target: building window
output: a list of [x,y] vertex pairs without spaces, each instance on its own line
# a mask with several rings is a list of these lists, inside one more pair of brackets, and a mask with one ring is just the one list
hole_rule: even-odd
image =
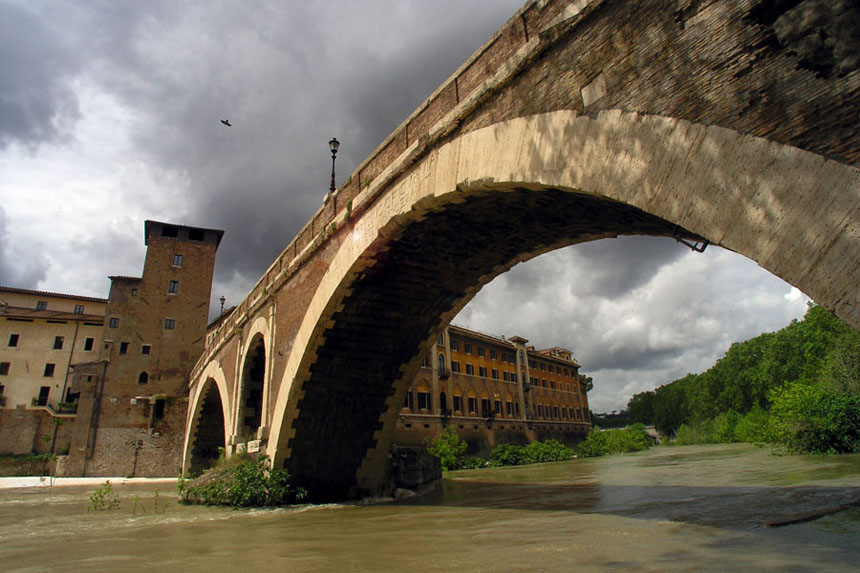
[[84,314],[84,305],[75,305],[74,312],[74,314]]
[[477,398],[473,396],[469,396],[468,399],[468,413],[473,414],[477,412]]
[[484,357],[485,355],[485,351],[484,347],[478,346],[477,349],[477,353],[479,357]]
[[0,375],[8,375],[10,367],[10,363],[8,362],[0,362]]
[[441,346],[444,345],[444,334],[442,333],[441,332],[438,336],[437,340],[437,344]]
[[474,366],[471,364],[466,363],[466,369],[465,371],[467,375],[474,375]]
[[94,344],[94,339],[95,338],[89,337],[85,339],[84,344],[84,348],[83,346],[84,351],[92,351]]
[[57,349],[58,350],[63,348],[64,338],[63,336],[55,336],[53,347],[53,349]]
[[404,402],[402,408],[412,411],[414,408],[412,388],[410,387],[407,392],[404,398]]
[[119,318],[110,318],[109,321],[109,327],[112,328],[118,328],[119,324]]
[[464,352],[469,355],[473,354],[472,353],[472,348],[470,343],[464,343]]
[[37,301],[36,306],[36,310],[46,310],[47,306],[47,302],[45,301]]
[[456,340],[451,339],[453,340],[450,341],[450,346],[452,351],[459,351],[459,342]]
[[490,351],[490,359],[493,360],[497,360],[497,351],[492,349]]
[[141,346],[141,354],[144,355],[149,355],[151,352],[151,345],[145,344]]
[[501,401],[497,399],[495,400],[494,401],[494,411],[497,415],[501,415],[502,413]]
[[438,371],[441,375],[445,373],[445,361],[444,356],[443,354],[439,354],[437,358],[438,358]]
[[456,393],[453,397],[453,410],[456,412],[462,412],[462,396]]
[[136,296],[137,294],[137,290],[138,289],[134,288],[132,289],[131,290],[131,296]]
[[509,374],[507,371],[503,371],[503,380],[507,382],[510,381],[509,378]]
[[53,363],[46,363],[43,375],[45,377],[53,377],[55,368],[55,364]]
[[454,372],[460,372],[460,365],[458,361],[453,361],[452,359],[451,364],[451,371]]
[[431,396],[428,388],[419,388],[418,393],[418,406],[419,410],[429,410],[432,408],[431,403]]
[[498,369],[492,369],[492,378],[498,380],[499,378],[499,373]]
[[183,259],[183,255],[179,254],[174,254],[173,257],[172,266],[177,267],[181,267],[182,265]]
[[138,378],[138,384],[140,385],[144,385],[148,383],[148,373],[144,371],[145,372],[141,372]]
[[128,350],[129,344],[128,342],[121,342],[120,344],[119,355],[123,355],[127,354]]
[[36,401],[36,406],[47,406],[50,390],[50,386],[41,386],[40,389],[39,395]]
[[487,371],[486,367],[480,366],[479,367],[479,376],[486,378],[487,376]]
[[542,362],[540,364],[540,370],[545,371],[546,369],[546,364]]
[[164,322],[164,328],[170,330],[175,329],[175,319],[167,318],[166,318]]
[[172,281],[169,281],[168,294],[177,294],[178,290],[178,281],[174,280],[170,280]]
[[484,417],[489,417],[492,413],[490,407],[490,399],[484,396],[481,400],[481,415]]
[[19,334],[10,334],[9,340],[8,343],[8,347],[17,347],[18,345],[19,338]]

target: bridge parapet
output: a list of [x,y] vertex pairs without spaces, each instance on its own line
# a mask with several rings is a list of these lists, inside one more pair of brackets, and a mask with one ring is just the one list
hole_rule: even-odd
[[374,150],[324,203],[284,249],[257,282],[246,297],[222,323],[215,337],[209,340],[203,354],[192,370],[191,380],[193,385],[207,363],[256,309],[263,305],[272,293],[309,258],[327,235],[367,208],[385,189],[429,148],[456,128],[464,117],[476,107],[492,92],[497,90],[558,37],[549,31],[563,24],[568,28],[574,19],[586,17],[589,9],[605,0],[578,0],[572,3],[561,0],[532,0],[526,4],[474,54],[438,88]]

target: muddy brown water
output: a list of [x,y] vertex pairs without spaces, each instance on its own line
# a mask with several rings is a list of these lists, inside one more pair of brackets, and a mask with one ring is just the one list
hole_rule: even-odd
[[725,570],[856,571],[860,558],[860,508],[854,507],[808,522],[773,528],[761,524],[860,500],[860,456],[771,456],[769,450],[747,445],[660,447],[638,454],[530,466],[451,472],[433,492],[395,502],[307,506],[269,510],[236,510],[178,505],[175,487],[170,484],[116,485],[120,508],[103,512],[88,511],[93,486],[72,486],[0,490],[0,569],[7,571],[229,571],[233,570],[326,571],[680,571]]

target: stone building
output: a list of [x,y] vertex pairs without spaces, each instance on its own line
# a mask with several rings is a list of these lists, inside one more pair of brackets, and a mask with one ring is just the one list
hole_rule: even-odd
[[[144,238],[147,247],[142,277],[113,276],[107,300],[7,289],[0,290],[6,304],[0,311],[5,312],[0,329],[7,346],[0,348],[0,360],[9,374],[0,376],[6,400],[0,412],[0,452],[45,451],[69,455],[57,469],[67,475],[130,475],[171,476],[179,473],[187,403],[188,376],[204,345],[215,256],[224,231],[145,221]],[[30,433],[20,431],[23,418],[37,419],[35,435],[9,440],[10,435]],[[48,379],[48,364],[54,364],[50,385],[36,378],[44,363],[43,379]],[[52,306],[60,314],[51,316]],[[28,440],[36,446],[23,447]]]
[[591,427],[587,394],[591,387],[591,380],[579,374],[579,366],[569,350],[556,347],[538,351],[525,339],[517,336],[509,338],[492,336],[451,325],[438,336],[432,356],[427,357],[406,395],[395,431],[395,443],[402,445],[422,445],[426,438],[438,436],[447,425],[468,442],[470,453],[485,453],[499,443],[521,444],[552,437],[571,444],[581,440]]

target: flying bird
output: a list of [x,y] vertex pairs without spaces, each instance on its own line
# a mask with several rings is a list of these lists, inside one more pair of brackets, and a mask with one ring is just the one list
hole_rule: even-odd
[[229,120],[223,119],[222,118],[221,123],[228,127],[232,126]]

